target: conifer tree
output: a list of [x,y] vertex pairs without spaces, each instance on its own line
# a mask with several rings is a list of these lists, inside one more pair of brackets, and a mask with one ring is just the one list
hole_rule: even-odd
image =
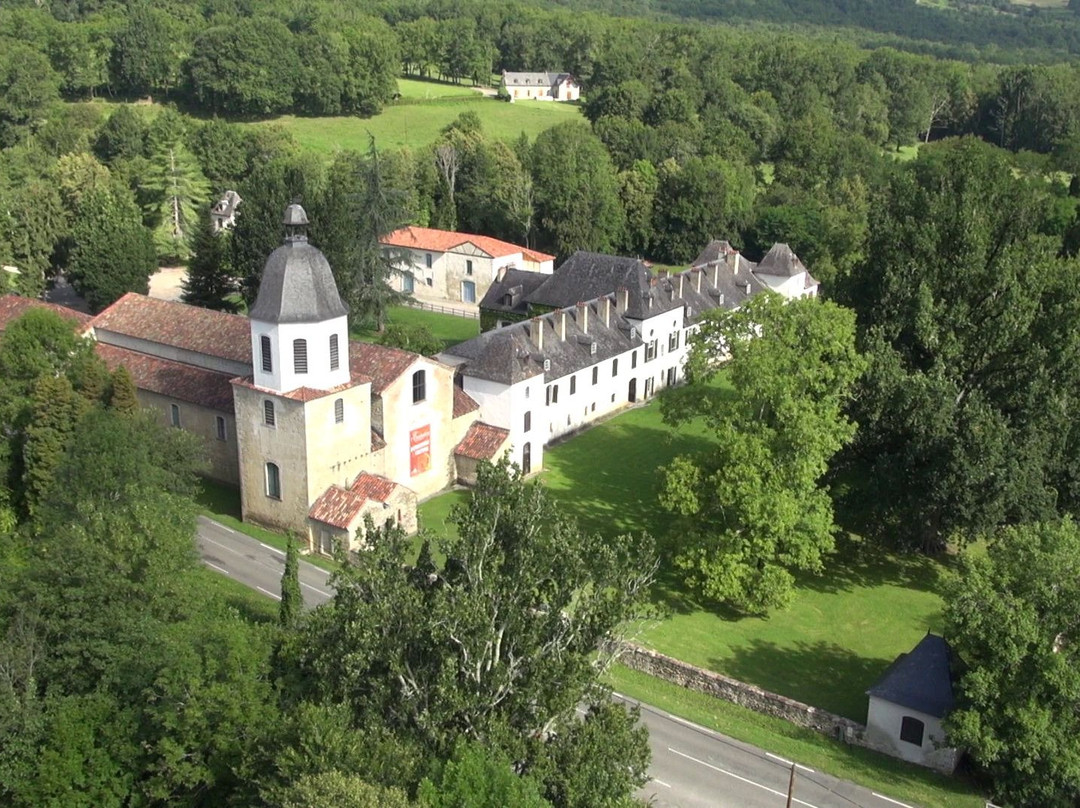
[[46,493],[52,484],[55,472],[65,451],[67,444],[86,405],[65,376],[42,376],[34,386],[31,419],[26,431],[26,441],[23,447],[25,498],[28,513],[33,517],[37,515]]
[[231,272],[228,243],[230,236],[228,231],[215,232],[212,222],[208,216],[200,220],[195,233],[191,258],[183,285],[182,299],[185,303],[222,311],[235,312],[239,310],[238,301],[234,296],[239,287]]
[[187,260],[191,253],[193,238],[198,222],[205,217],[204,209],[209,200],[210,187],[197,161],[182,143],[178,141],[163,146],[153,154],[141,190],[146,196],[146,212],[155,219],[154,242],[159,258]]
[[303,603],[299,580],[299,555],[295,537],[290,533],[287,546],[285,566],[281,582],[281,597],[279,615],[279,621],[282,627],[287,628],[294,626],[298,620],[302,611]]
[[137,397],[135,384],[129,371],[122,364],[112,375],[111,393],[109,403],[110,408],[121,414],[130,415],[139,411],[140,407]]

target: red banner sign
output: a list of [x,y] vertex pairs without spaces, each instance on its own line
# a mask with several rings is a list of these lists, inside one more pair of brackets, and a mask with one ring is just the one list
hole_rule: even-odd
[[410,431],[410,476],[416,476],[429,470],[431,462],[431,451],[430,426],[426,425]]

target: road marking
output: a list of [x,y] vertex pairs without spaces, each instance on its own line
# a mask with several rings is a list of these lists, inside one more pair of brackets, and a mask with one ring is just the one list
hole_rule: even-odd
[[232,574],[226,569],[222,567],[212,563],[208,561],[204,561],[208,566],[226,575]]
[[872,791],[873,796],[899,806],[902,806],[902,808],[912,808],[912,806],[906,804]]
[[257,586],[256,589],[266,595],[275,599],[275,600],[281,601],[281,596],[265,589],[261,586]]
[[672,788],[671,785],[657,778],[651,778],[651,781],[660,785],[668,788]]
[[203,541],[208,542],[228,551],[236,555],[243,555],[242,553],[226,545],[204,536],[200,537]]
[[765,752],[766,756],[778,761],[786,766],[794,766],[798,769],[814,774],[814,770],[769,752]]
[[220,523],[216,523],[220,528],[230,533],[235,534],[238,532]]
[[[276,555],[284,558],[286,554],[278,549],[262,542],[256,541],[260,546]],[[235,532],[234,530],[229,532]]]
[[325,596],[329,598],[333,597],[332,593],[323,590],[306,583],[301,582],[301,586],[309,589],[315,592]]
[[[673,748],[668,747],[668,751],[697,763],[713,770],[717,772],[731,777],[745,783],[759,788],[780,797],[785,797],[788,795],[733,773],[720,768],[714,765],[696,758]],[[793,798],[792,802],[811,808],[816,808],[818,807],[797,798]]]

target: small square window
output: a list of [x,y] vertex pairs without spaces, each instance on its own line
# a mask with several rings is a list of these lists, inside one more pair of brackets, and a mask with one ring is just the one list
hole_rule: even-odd
[[900,734],[900,740],[922,747],[925,725],[921,720],[905,715],[902,719]]

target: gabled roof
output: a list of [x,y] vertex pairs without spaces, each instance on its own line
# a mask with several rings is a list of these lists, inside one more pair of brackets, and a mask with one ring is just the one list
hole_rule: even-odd
[[127,368],[137,388],[230,414],[234,412],[233,393],[229,374],[223,374],[186,364],[154,357],[134,351],[99,342],[94,348],[111,372],[122,366]]
[[551,274],[518,269],[507,269],[501,279],[497,278],[490,286],[479,304],[479,308],[524,315],[528,313],[528,302],[531,295],[540,285],[553,276]]
[[395,348],[356,341],[349,341],[350,372],[355,376],[363,376],[371,379],[373,393],[380,394],[392,383],[404,373],[413,362],[422,358],[417,354]]
[[709,263],[726,260],[731,253],[735,251],[729,242],[725,240],[711,240],[691,264],[692,267],[700,267]]
[[509,438],[509,430],[500,428],[481,422],[477,422],[471,425],[465,436],[455,449],[455,454],[465,457],[478,460],[493,460]]
[[329,487],[312,505],[308,513],[309,518],[347,531],[361,513],[368,502],[387,503],[392,494],[400,486],[387,478],[365,472],[361,472],[348,489],[335,485]]
[[561,308],[612,293],[619,288],[642,290],[647,288],[650,275],[648,268],[638,259],[581,251],[577,251],[564,262],[537,288],[529,296],[529,303],[555,308]]
[[17,319],[30,309],[46,309],[55,313],[63,318],[72,322],[82,333],[93,318],[89,315],[66,307],[32,298],[24,297],[9,293],[0,296],[0,332],[4,331],[9,323]]
[[246,317],[211,310],[176,302],[160,300],[135,293],[128,293],[91,320],[90,325],[96,330],[104,330],[144,340],[251,365],[251,348],[250,325]]
[[805,266],[787,244],[775,243],[757,265],[754,270],[756,273],[782,277],[793,277],[799,274],[808,272]]
[[407,226],[391,233],[379,240],[382,245],[440,252],[448,252],[468,243],[472,244],[488,255],[494,258],[522,254],[524,260],[540,263],[554,259],[554,256],[542,253],[488,236],[413,226]]
[[912,651],[897,657],[875,684],[866,691],[868,695],[939,718],[943,717],[953,708],[954,700],[950,667],[950,647],[942,637],[928,633]]
[[353,387],[372,382],[370,378],[358,373],[352,373],[349,381],[326,389],[320,389],[303,386],[286,391],[280,391],[255,385],[252,376],[235,378],[231,380],[231,384],[241,386],[256,391],[300,402],[308,402],[340,393]]

